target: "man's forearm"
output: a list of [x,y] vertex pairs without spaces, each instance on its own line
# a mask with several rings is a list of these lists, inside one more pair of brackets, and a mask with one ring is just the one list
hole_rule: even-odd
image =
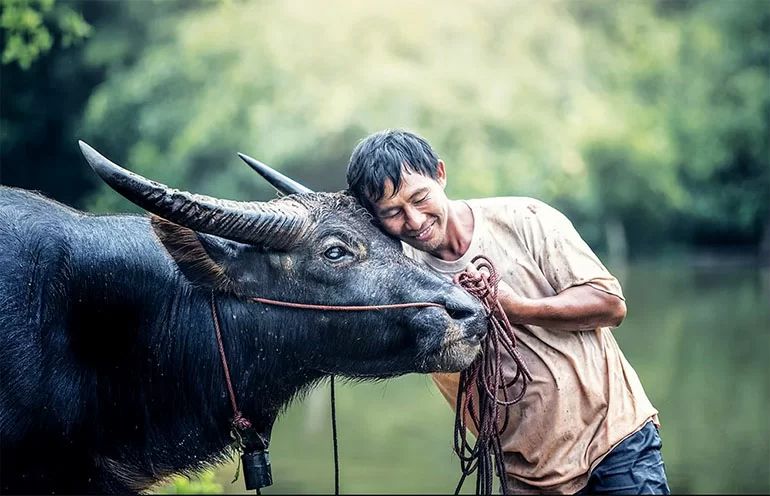
[[499,300],[510,321],[517,324],[526,324],[535,325],[547,328],[565,330],[589,330],[604,326],[615,327],[622,322],[626,314],[626,306],[624,301],[620,298],[587,285],[582,285],[569,288],[555,296],[536,299],[524,298],[509,292],[499,295]]

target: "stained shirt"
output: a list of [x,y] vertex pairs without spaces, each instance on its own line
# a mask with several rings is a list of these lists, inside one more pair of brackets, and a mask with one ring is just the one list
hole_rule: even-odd
[[[621,351],[609,327],[600,327],[590,331],[551,329],[533,325],[514,325],[517,347],[533,377],[522,400],[509,409],[510,421],[501,438],[509,489],[515,493],[574,493],[586,485],[590,472],[613,447],[638,430],[651,418],[659,426],[657,413],[647,396],[636,373]],[[571,287],[585,284],[623,299],[620,285],[581,238],[569,220],[557,210],[538,200],[524,197],[502,197],[466,201],[474,216],[474,232],[469,248],[459,260],[445,261],[401,243],[407,256],[448,278],[462,271],[476,255],[482,254],[491,260],[502,278],[517,294],[529,298],[541,298],[553,296]],[[432,374],[437,386],[453,408],[456,402],[459,374]],[[512,360],[508,359],[506,368],[509,380],[515,370]],[[519,391],[510,391],[509,398]]]

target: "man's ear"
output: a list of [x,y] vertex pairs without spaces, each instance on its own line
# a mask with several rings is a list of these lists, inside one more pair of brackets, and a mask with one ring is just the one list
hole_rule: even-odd
[[445,164],[443,160],[439,159],[437,164],[436,175],[437,173],[436,179],[439,184],[444,188],[446,187],[446,175]]
[[151,225],[159,240],[186,278],[194,285],[220,291],[234,291],[235,282],[228,274],[226,270],[226,261],[236,257],[238,252],[238,243],[214,236],[204,234],[171,222],[152,214],[151,219]]

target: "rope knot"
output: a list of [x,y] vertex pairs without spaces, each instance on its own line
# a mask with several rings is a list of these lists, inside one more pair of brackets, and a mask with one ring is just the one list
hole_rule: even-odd
[[231,423],[234,428],[241,432],[245,431],[251,428],[252,426],[251,422],[246,418],[242,414],[240,411],[237,411],[234,416]]

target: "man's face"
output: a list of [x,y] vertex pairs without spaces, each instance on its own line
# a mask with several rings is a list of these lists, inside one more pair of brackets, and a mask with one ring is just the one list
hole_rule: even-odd
[[394,185],[390,180],[386,180],[383,197],[378,201],[373,203],[373,210],[385,231],[421,251],[434,252],[445,245],[446,239],[449,201],[445,194],[446,176],[443,162],[439,160],[436,179],[416,173],[411,173],[402,169],[401,188],[394,193]]

